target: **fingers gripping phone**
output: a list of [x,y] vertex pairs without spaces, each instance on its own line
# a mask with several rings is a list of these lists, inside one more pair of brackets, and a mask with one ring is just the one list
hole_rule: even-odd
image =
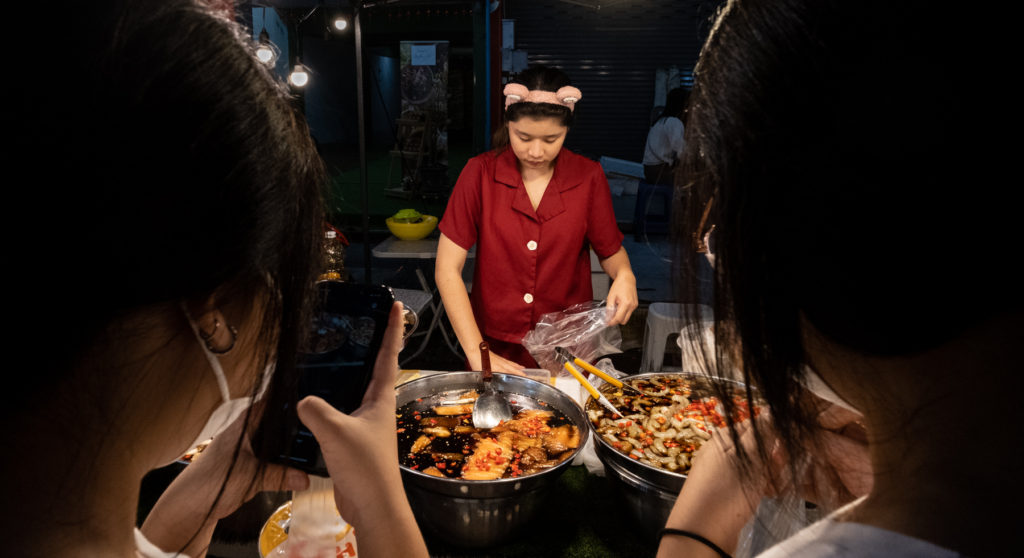
[[[333,281],[324,281],[317,284],[318,300],[298,363],[297,401],[309,395],[319,396],[341,412],[350,413],[359,407],[373,374],[374,367],[395,298],[390,288],[380,285],[370,285]],[[320,476],[328,476],[320,447],[310,431],[297,418],[294,408],[286,408],[283,422],[280,413],[267,413],[256,436],[270,436],[269,443],[253,445],[263,447],[263,459],[284,464]]]

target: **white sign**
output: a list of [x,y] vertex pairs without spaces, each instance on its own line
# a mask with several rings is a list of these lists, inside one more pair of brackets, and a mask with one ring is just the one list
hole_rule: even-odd
[[436,63],[436,44],[425,44],[421,45],[413,44],[411,47],[411,65],[418,66],[434,66]]

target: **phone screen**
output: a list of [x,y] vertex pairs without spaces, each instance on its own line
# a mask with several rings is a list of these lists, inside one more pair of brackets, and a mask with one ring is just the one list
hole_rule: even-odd
[[[390,311],[395,299],[392,290],[386,286],[368,285],[331,281],[325,281],[317,284],[319,299],[312,315],[309,333],[298,360],[298,399],[311,395],[319,396],[342,412],[350,413],[359,407],[372,376],[377,354],[381,346]],[[328,476],[318,444],[309,430],[299,420],[293,420],[298,427],[291,432],[284,432],[270,424],[262,424],[263,435],[272,435],[282,441],[279,450],[266,457],[273,461],[281,462],[317,475]]]

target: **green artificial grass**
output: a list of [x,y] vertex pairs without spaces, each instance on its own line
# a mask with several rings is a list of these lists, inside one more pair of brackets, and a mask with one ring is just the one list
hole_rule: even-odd
[[[401,209],[412,208],[422,213],[442,217],[450,191],[467,160],[474,155],[467,143],[454,143],[449,146],[447,185],[443,193],[426,196],[401,197],[388,192],[388,188],[399,188],[402,171],[400,162],[392,158],[388,149],[369,149],[366,154],[367,198],[367,212],[369,216],[369,232],[387,231],[385,219]],[[335,226],[347,234],[363,230],[363,189],[358,153],[355,149],[335,146],[323,146],[322,151],[331,179],[328,191],[328,219]]]

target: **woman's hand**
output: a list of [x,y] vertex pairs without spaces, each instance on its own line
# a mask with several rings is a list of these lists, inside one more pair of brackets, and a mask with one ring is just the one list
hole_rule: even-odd
[[623,325],[627,323],[633,312],[638,306],[638,298],[635,278],[632,273],[622,273],[611,284],[607,297],[607,305],[609,309],[614,308],[614,313],[609,320],[608,325]]
[[[261,464],[252,451],[248,436],[243,436],[243,425],[247,417],[243,414],[193,459],[166,489],[148,515],[141,529],[146,538],[158,547],[169,552],[182,549],[186,555],[198,558],[204,555],[209,545],[217,521],[234,513],[239,507],[261,491],[272,490],[284,491],[305,489],[310,483],[304,472],[277,464]],[[237,447],[238,455],[234,456]]]
[[802,486],[801,494],[807,500],[832,509],[870,492],[873,485],[873,475],[867,441],[861,415],[837,405],[829,404],[819,413],[818,422],[822,429],[820,436],[821,455],[813,455],[806,484]]
[[[742,474],[735,459],[736,450],[728,433],[722,431],[703,444],[693,457],[691,469],[667,521],[666,526],[690,531],[703,536],[731,554],[735,551],[741,530],[754,513],[764,490],[763,475],[759,474],[760,468],[756,463],[752,481]],[[679,556],[718,556],[710,548],[694,540],[678,536],[666,536],[660,541],[658,557]],[[742,430],[740,442],[751,457],[756,458],[755,438],[750,423],[736,425]]]
[[[516,375],[525,376],[524,370],[525,366],[500,356],[493,352],[489,352],[489,357],[492,371],[495,372],[515,374]],[[482,361],[479,349],[472,351],[467,351],[467,359],[472,370],[482,370]]]
[[636,286],[636,278],[632,271],[626,251],[622,247],[613,255],[601,261],[602,267],[612,280],[606,300],[608,309],[613,309],[607,325],[623,325],[627,323],[633,312],[638,306],[638,296]]
[[[691,470],[666,526],[686,529],[703,535],[730,552],[734,550],[741,529],[753,514],[762,496],[776,497],[794,492],[791,482],[791,464],[767,424],[768,416],[763,414],[758,420],[763,421],[760,430],[770,448],[769,463],[758,462],[758,452],[750,423],[739,424],[740,442],[751,461],[745,475],[740,473],[731,436],[715,435],[695,453]],[[861,415],[823,401],[818,420],[821,431],[810,462],[798,477],[808,480],[794,491],[801,498],[833,509],[869,492],[873,481],[865,434],[860,423]],[[709,549],[690,546],[695,542],[667,536],[659,546],[659,556],[669,556],[679,552],[696,555]]]
[[297,409],[300,420],[310,429],[320,444],[326,465],[335,486],[335,499],[342,517],[353,525],[359,536],[360,557],[427,556],[426,548],[406,498],[399,469],[395,412],[396,404],[394,387],[398,371],[398,355],[402,348],[402,305],[397,303],[392,307],[382,347],[377,358],[373,378],[359,408],[349,415],[339,412],[319,397],[311,396],[300,401]]

